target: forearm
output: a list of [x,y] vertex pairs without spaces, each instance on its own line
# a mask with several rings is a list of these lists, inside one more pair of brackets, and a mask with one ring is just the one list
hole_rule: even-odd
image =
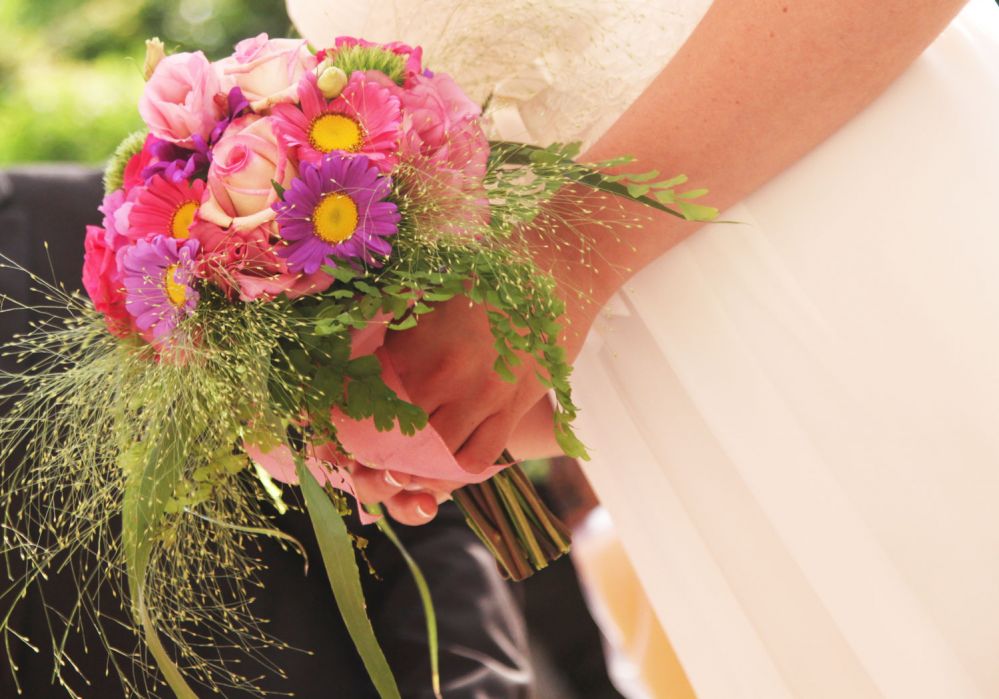
[[[629,153],[639,157],[629,171],[658,169],[668,176],[679,170],[690,176],[690,186],[710,188],[704,202],[723,209],[735,204],[799,159],[869,104],[927,47],[964,4],[965,0],[843,0],[833,3],[810,0],[717,0],[689,40],[644,93],[585,155],[584,160],[595,161]],[[590,310],[576,298],[567,298],[578,327],[587,327],[586,318],[636,272],[697,229],[698,225],[656,213],[652,225],[625,231],[592,224],[584,232],[601,255],[581,263],[569,244],[550,260],[553,271],[577,289],[587,283]],[[648,216],[639,203],[625,204],[634,215]]]

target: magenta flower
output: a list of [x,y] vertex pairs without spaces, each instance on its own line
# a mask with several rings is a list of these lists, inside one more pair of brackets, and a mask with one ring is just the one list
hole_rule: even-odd
[[318,163],[326,154],[338,151],[342,153],[363,155],[376,164],[383,173],[391,171],[398,159],[401,119],[399,99],[388,88],[370,80],[363,73],[355,72],[339,96],[328,102],[317,87],[316,76],[308,71],[299,83],[298,92],[300,105],[278,104],[273,107],[272,116],[279,136],[301,162]]
[[335,265],[336,260],[347,262],[357,260],[376,267],[379,263],[375,256],[388,256],[392,249],[386,238],[396,233],[400,217],[396,204],[386,200],[391,190],[391,178],[380,175],[378,169],[364,156],[351,157],[335,153],[324,157],[318,166],[304,162],[298,177],[284,195],[283,201],[275,203],[280,234],[289,244],[277,253],[287,259],[289,270],[312,274],[325,264]]
[[126,235],[133,240],[148,240],[157,235],[166,235],[178,239],[187,239],[190,235],[189,229],[201,204],[205,188],[205,182],[201,180],[183,181],[172,181],[156,174],[149,182],[147,186],[137,190],[132,207],[128,213],[128,229]]
[[123,248],[118,252],[126,298],[125,305],[127,310],[136,320],[136,326],[142,331],[151,330],[155,339],[161,339],[169,335],[183,317],[192,313],[197,305],[200,297],[194,286],[194,259],[199,247],[198,240],[181,240],[159,234],[150,241],[137,241],[135,245]]

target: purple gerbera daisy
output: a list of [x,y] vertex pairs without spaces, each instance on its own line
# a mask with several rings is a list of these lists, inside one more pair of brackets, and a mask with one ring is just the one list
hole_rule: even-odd
[[281,236],[290,244],[279,249],[278,254],[287,260],[290,271],[312,274],[325,264],[336,265],[335,260],[346,261],[358,260],[370,265],[379,265],[376,256],[388,256],[392,249],[386,238],[396,233],[400,216],[396,204],[386,200],[391,191],[391,178],[379,174],[379,169],[363,156],[348,156],[332,153],[325,156],[317,166],[303,162],[298,176],[284,194],[283,201],[274,203]]
[[141,330],[152,330],[154,338],[160,339],[170,334],[182,317],[191,314],[199,301],[199,294],[194,288],[194,259],[200,243],[194,239],[182,240],[158,234],[150,241],[137,241],[135,245],[124,248],[120,251],[120,263],[126,296],[126,309],[136,320],[136,326]]

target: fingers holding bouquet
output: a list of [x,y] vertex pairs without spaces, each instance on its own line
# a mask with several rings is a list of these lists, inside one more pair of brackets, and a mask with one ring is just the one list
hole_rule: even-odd
[[519,362],[505,379],[493,369],[497,359],[496,341],[490,328],[486,308],[460,296],[437,306],[434,312],[423,315],[416,326],[403,332],[389,333],[385,347],[411,399],[429,414],[429,424],[440,436],[461,467],[472,473],[480,473],[494,465],[508,444],[510,435],[522,417],[544,394],[545,386],[534,376],[539,370],[536,360],[523,353],[518,353]]
[[456,489],[462,487],[461,483],[423,478],[402,472],[369,467],[355,462],[350,469],[356,496],[362,506],[381,504],[393,519],[405,525],[416,526],[430,522],[437,514],[439,504],[451,498],[451,493]]

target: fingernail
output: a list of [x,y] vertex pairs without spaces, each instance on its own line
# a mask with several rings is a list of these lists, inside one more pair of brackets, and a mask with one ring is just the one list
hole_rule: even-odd
[[431,519],[431,514],[425,511],[421,505],[417,504],[415,509],[420,516],[425,519]]
[[414,482],[410,482],[404,486],[402,486],[404,490],[410,492],[414,492],[423,490],[423,487],[418,483]]
[[399,488],[404,488],[403,484],[396,479],[391,472],[386,470],[383,475],[385,482],[391,486]]

